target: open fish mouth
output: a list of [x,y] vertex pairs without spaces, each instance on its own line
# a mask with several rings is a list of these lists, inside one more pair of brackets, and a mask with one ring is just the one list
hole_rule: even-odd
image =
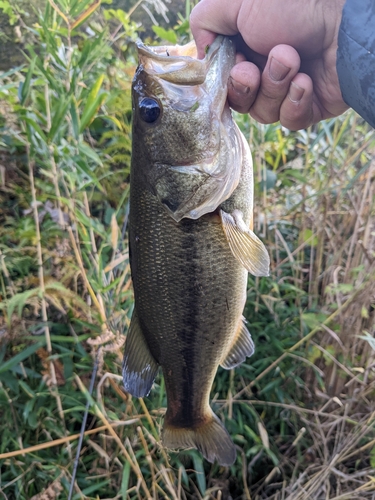
[[[205,135],[206,144],[202,144],[200,157],[185,158],[185,162],[157,162],[149,180],[151,189],[174,220],[178,222],[183,218],[199,219],[204,214],[212,212],[234,192],[240,180],[242,160],[242,146],[237,128],[232,119],[231,112],[227,103],[227,84],[230,72],[235,62],[235,50],[233,42],[228,37],[217,37],[202,60],[196,59],[197,53],[194,41],[182,46],[146,46],[142,43],[138,43],[139,61],[141,67],[151,78],[155,79],[164,92],[169,106],[175,110],[186,114],[184,119],[189,120],[189,113],[193,113],[201,105],[210,115],[210,129]],[[175,188],[182,185],[189,186],[185,190]],[[201,135],[197,133],[196,141],[202,141]]]
[[147,73],[156,75],[160,78],[164,80],[187,85],[198,85],[204,83],[207,71],[207,61],[197,59],[197,52],[195,42],[191,42],[183,46],[178,45],[174,46],[146,46],[141,42],[137,42],[139,58],[139,62]]

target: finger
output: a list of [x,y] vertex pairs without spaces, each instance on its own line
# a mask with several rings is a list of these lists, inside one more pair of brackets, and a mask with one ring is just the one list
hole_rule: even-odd
[[241,61],[232,68],[230,75],[228,87],[228,98],[230,106],[235,110],[241,113],[248,113],[257,95],[260,82],[260,70],[255,64],[245,61]]
[[286,45],[278,45],[271,50],[268,57],[267,63],[262,73],[258,94],[250,111],[251,116],[261,123],[273,123],[279,120],[280,114],[280,108],[289,91],[289,88],[292,80],[298,72],[300,65],[300,58],[297,52],[293,47]]
[[292,130],[299,130],[307,127],[321,119],[321,116],[316,116],[319,111],[313,104],[313,84],[311,78],[307,75],[299,72],[293,79],[290,86],[289,91],[280,108],[280,121],[283,126]]
[[[229,10],[227,0],[201,0],[193,9],[190,16],[190,27],[196,43],[198,52],[198,58],[203,58],[205,54],[205,49],[207,45],[211,45],[217,34],[228,35],[234,35],[238,33],[237,24],[238,13],[240,8],[241,2],[237,1],[233,2]],[[225,11],[225,16],[222,15]]]

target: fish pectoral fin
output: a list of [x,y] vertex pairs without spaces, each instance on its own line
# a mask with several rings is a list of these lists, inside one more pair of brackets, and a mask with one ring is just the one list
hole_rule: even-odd
[[246,321],[244,317],[242,317],[239,324],[235,337],[230,347],[228,352],[223,360],[220,364],[223,368],[228,370],[234,368],[240,364],[245,361],[246,357],[250,357],[254,354],[255,348],[252,338],[246,326]]
[[124,387],[127,392],[136,397],[142,397],[147,396],[150,391],[158,370],[158,365],[151,353],[144,337],[135,308],[134,310],[125,345],[122,371]]
[[162,443],[165,448],[173,450],[195,448],[201,452],[205,459],[212,463],[216,461],[219,465],[226,466],[232,465],[235,461],[236,457],[236,451],[234,443],[226,430],[216,415],[210,410],[211,414],[207,418],[205,422],[193,428],[183,428],[170,425],[165,422],[162,434]]
[[226,238],[233,255],[253,276],[268,276],[270,261],[268,253],[263,243],[246,225],[243,220],[242,213],[238,210],[234,210],[233,214],[229,214],[220,209],[221,221]]

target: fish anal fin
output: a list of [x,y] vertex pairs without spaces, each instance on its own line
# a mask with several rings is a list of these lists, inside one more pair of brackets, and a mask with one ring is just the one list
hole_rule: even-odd
[[268,253],[262,241],[256,236],[252,230],[247,227],[242,218],[242,213],[238,210],[234,210],[232,214],[228,214],[222,210],[220,212],[223,229],[230,248],[235,258],[254,276],[268,276],[270,261]]
[[254,344],[250,334],[246,326],[246,320],[242,317],[239,324],[235,337],[224,359],[220,364],[223,368],[228,370],[234,368],[244,362],[246,358],[252,356],[255,350]]
[[141,328],[136,310],[134,309],[125,345],[122,371],[124,387],[127,392],[136,397],[142,397],[147,396],[150,391],[158,370],[158,365],[151,353],[148,347]]
[[185,449],[194,448],[201,452],[205,459],[211,463],[217,462],[219,465],[226,466],[232,465],[235,461],[236,457],[236,451],[235,446],[227,431],[222,424],[216,415],[210,410],[211,413],[207,419],[198,426],[193,428],[186,428],[176,427],[165,422],[162,437],[162,442],[164,447],[171,450]]

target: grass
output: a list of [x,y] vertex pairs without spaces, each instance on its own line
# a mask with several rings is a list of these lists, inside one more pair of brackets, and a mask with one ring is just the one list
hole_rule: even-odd
[[[0,76],[0,418],[0,496],[6,499],[34,500],[68,498],[76,449],[87,402],[90,406],[72,498],[113,499],[169,498],[174,499],[373,499],[375,490],[374,379],[374,168],[375,135],[354,112],[293,134],[277,125],[264,126],[254,123],[246,116],[235,117],[250,142],[255,160],[256,194],[256,230],[271,253],[271,277],[249,280],[246,314],[257,348],[255,355],[235,371],[218,370],[212,393],[214,411],[223,419],[239,451],[236,463],[228,469],[205,463],[197,452],[167,453],[160,445],[159,433],[166,402],[164,383],[159,377],[149,398],[137,400],[124,393],[121,383],[122,352],[133,304],[127,245],[131,107],[130,84],[136,63],[133,43],[138,29],[123,12],[104,8],[93,12],[95,2],[48,3],[37,24],[27,28],[26,16],[20,22],[29,40],[24,65]],[[88,389],[96,359],[99,365],[93,395]],[[187,37],[186,23],[180,22],[178,35]]]

